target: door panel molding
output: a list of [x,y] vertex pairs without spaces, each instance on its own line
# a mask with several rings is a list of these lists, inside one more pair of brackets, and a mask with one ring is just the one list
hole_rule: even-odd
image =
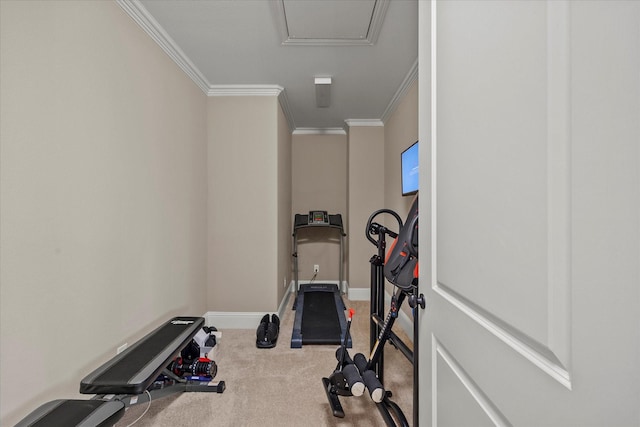
[[571,390],[572,386],[570,373],[563,365],[555,354],[546,346],[530,337],[453,290],[439,282],[432,288],[435,292],[464,314],[516,351],[568,389]]
[[[571,224],[571,173],[570,24],[570,3],[566,1],[546,1],[546,34],[547,38],[546,63],[546,151],[546,198],[547,204],[546,239],[546,319],[546,338],[537,339],[452,289],[452,284],[443,284],[437,272],[438,260],[437,238],[434,231],[432,254],[433,267],[432,290],[455,307],[569,390],[572,390],[572,377],[569,369],[571,354]],[[432,120],[433,124],[432,135],[433,230],[438,230],[436,215],[438,199],[436,163],[437,155],[437,131],[436,72],[437,68],[436,33],[437,1],[432,3]]]
[[547,185],[548,221],[547,238],[548,242],[547,263],[548,279],[547,283],[548,315],[547,333],[548,345],[565,366],[569,366],[571,351],[571,212],[571,114],[570,83],[570,6],[568,1],[547,1],[547,153],[548,181]]
[[487,416],[496,426],[502,426],[509,427],[513,425],[510,422],[486,394],[482,390],[473,379],[436,337],[432,333],[432,425],[437,427],[437,411],[438,385],[437,376],[439,355],[442,359]]

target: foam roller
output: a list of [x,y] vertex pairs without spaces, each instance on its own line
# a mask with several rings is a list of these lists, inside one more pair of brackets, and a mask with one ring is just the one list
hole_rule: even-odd
[[342,371],[353,396],[359,396],[364,395],[365,385],[361,376],[358,370],[354,364],[349,364],[344,367]]
[[[343,351],[345,352],[344,359],[344,365],[354,364],[354,362],[351,358],[346,349]],[[342,360],[343,347],[339,347],[336,351],[336,357],[337,361],[341,362]]]
[[357,353],[354,357],[354,362],[360,372],[362,373],[368,370],[367,367],[368,362],[365,356],[361,353]]
[[376,403],[381,403],[385,396],[385,391],[382,385],[378,379],[374,371],[368,370],[362,373],[362,377],[365,385],[368,390],[372,400]]

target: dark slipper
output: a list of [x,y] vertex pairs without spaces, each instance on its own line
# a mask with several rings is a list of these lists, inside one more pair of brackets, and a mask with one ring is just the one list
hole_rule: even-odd
[[268,342],[267,332],[269,323],[269,314],[265,314],[261,320],[256,332],[257,339],[256,340],[256,344],[258,348],[263,348],[264,344]]
[[273,345],[274,346],[275,346],[278,338],[280,326],[280,321],[279,317],[275,314],[273,314],[272,317],[271,321],[268,326],[267,329],[267,335],[271,341]]
[[[270,323],[268,315],[265,316],[268,323],[261,323],[258,330],[259,331],[258,338],[256,344],[258,348],[271,348],[275,347],[279,333],[280,321],[277,315],[272,314]],[[263,335],[261,329],[265,324]],[[263,322],[265,319],[263,316]]]

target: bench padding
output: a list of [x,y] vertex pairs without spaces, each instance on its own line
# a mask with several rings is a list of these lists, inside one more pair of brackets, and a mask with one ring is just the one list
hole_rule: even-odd
[[192,339],[195,335],[204,325],[204,319],[200,317],[175,317],[143,338],[109,361],[95,370],[81,381],[80,388],[80,393],[87,394],[142,394],[166,367]]
[[88,400],[70,400],[60,399],[45,403],[32,412],[15,426],[18,427],[65,427],[74,426],[83,427],[112,426],[122,417],[125,411],[125,404],[120,401]]

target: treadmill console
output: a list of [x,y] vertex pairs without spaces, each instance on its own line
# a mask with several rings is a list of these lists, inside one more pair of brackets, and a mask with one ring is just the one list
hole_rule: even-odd
[[311,225],[328,225],[329,223],[329,216],[327,211],[309,211],[308,218],[308,224]]

